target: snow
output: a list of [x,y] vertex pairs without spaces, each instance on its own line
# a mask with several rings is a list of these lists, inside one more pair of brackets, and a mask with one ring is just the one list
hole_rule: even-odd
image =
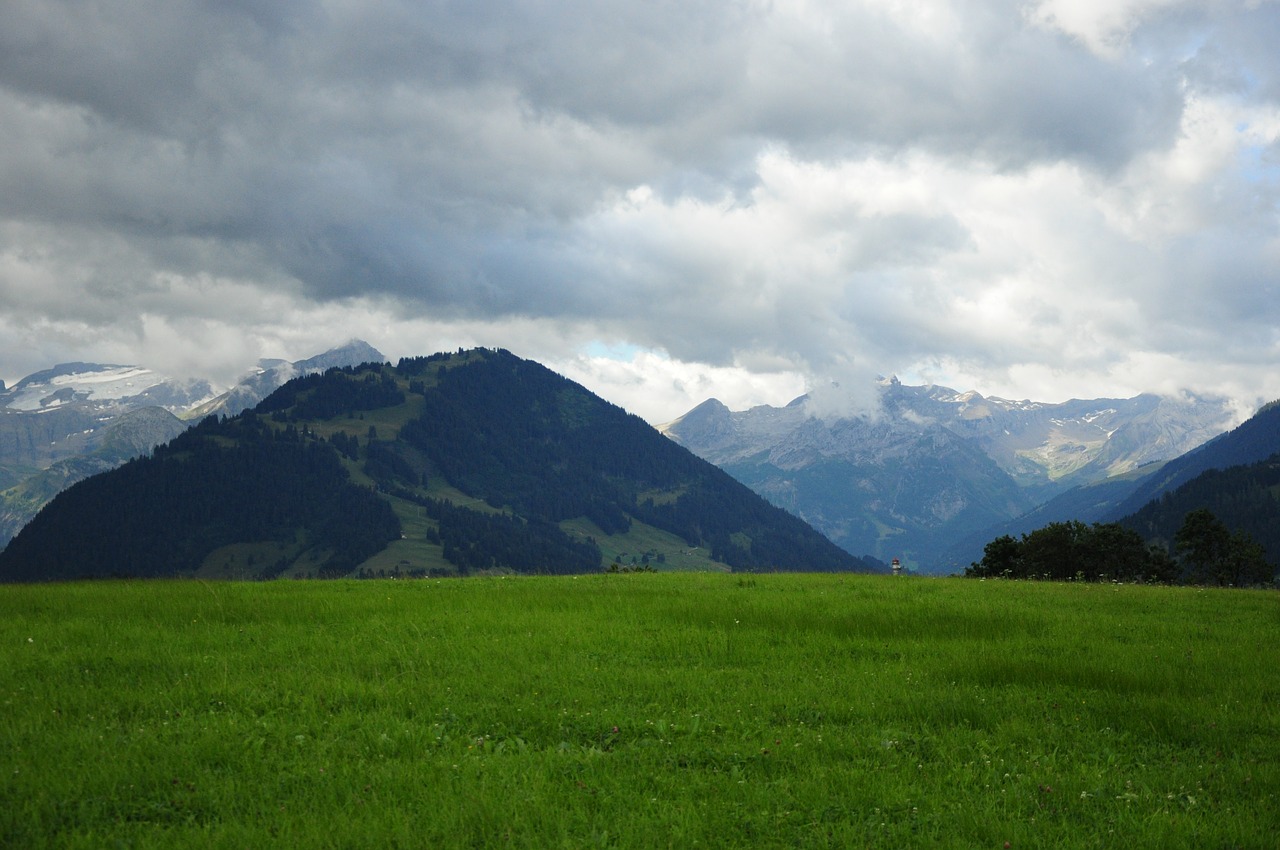
[[[76,398],[97,401],[116,401],[137,395],[168,380],[168,377],[142,367],[132,366],[111,366],[98,370],[59,375],[47,381],[23,382],[11,389],[6,400],[8,409],[27,412],[52,409],[68,403],[71,399],[66,397],[68,389]],[[62,393],[64,397],[50,398],[56,393]]]

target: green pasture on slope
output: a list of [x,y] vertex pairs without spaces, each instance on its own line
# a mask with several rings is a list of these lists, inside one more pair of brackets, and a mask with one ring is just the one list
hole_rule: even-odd
[[561,578],[243,583],[191,581],[77,583],[0,587],[0,845],[7,848],[612,847],[1275,848],[1280,827],[1280,597],[1274,592],[852,576],[642,573]]

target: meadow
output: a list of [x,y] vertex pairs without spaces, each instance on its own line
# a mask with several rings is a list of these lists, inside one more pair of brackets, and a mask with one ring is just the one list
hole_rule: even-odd
[[557,578],[239,583],[194,581],[112,582],[0,587],[0,846],[16,848],[609,847],[1275,848],[1280,830],[1280,600],[1276,592],[865,576],[644,573]]

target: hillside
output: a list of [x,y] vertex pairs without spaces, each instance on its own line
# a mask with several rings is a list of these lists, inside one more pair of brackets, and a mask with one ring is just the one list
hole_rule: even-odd
[[59,493],[75,482],[114,468],[133,458],[146,455],[156,446],[179,435],[189,425],[164,409],[157,407],[142,407],[124,413],[104,423],[94,421],[96,438],[85,450],[55,461],[45,468],[22,477],[12,486],[0,492],[0,545],[6,544],[45,505]]
[[1136,531],[1149,541],[1158,542],[1172,548],[1174,537],[1189,512],[1206,507],[1232,532],[1243,532],[1263,547],[1267,561],[1280,565],[1280,452],[1262,461],[1203,472],[1191,480],[1151,501],[1135,513],[1121,520],[1122,524]]
[[177,379],[147,367],[70,362],[29,375],[10,388],[0,387],[0,547],[7,543],[54,495],[77,481],[147,453],[208,414],[230,415],[252,407],[291,378],[332,368],[386,359],[365,342],[356,340],[300,362],[262,361],[231,389],[220,393],[206,379]]
[[558,375],[504,351],[479,350],[346,368],[294,379],[239,416],[207,419],[146,457],[81,482],[56,497],[0,554],[0,579],[26,581],[109,575],[296,576],[465,574],[496,571],[571,573],[598,571],[606,566],[820,571],[873,569],[722,472],[671,442],[642,421]]
[[774,503],[797,514],[849,551],[871,554],[884,561],[896,556],[915,570],[945,573],[968,562],[963,556],[975,541],[979,555],[989,530],[1003,525],[1077,486],[1123,481],[1123,485],[1088,494],[1114,503],[1127,495],[1135,477],[1221,433],[1230,420],[1225,400],[1142,395],[1129,399],[1072,400],[1057,404],[1008,400],[936,386],[907,386],[892,378],[879,384],[879,409],[864,414],[836,417],[820,415],[803,395],[783,408],[764,405],[736,413],[712,398],[660,429],[679,444],[720,466]]
[[[1170,523],[1181,523],[1181,515],[1154,520],[1147,508],[1208,472],[1261,463],[1280,450],[1280,402],[1273,402],[1262,408],[1245,422],[1184,454],[1161,463],[1151,463],[1122,475],[1073,487],[1020,516],[993,525],[958,539],[944,555],[942,562],[958,568],[979,559],[987,542],[1003,535],[1022,535],[1055,522],[1122,522],[1152,538],[1166,542],[1171,538]],[[1224,501],[1225,497],[1210,499],[1216,503],[1215,513],[1231,510]],[[1188,502],[1182,497],[1170,501],[1169,506],[1184,506]],[[1255,520],[1240,524],[1241,529],[1258,527],[1259,523]],[[1196,487],[1189,490],[1207,497],[1208,488]],[[1259,533],[1249,532],[1259,541],[1268,536],[1259,528]],[[1145,518],[1131,523],[1128,518],[1141,512]],[[1274,561],[1280,551],[1268,548]],[[1192,504],[1187,510],[1210,505]],[[1260,507],[1265,515],[1268,508],[1264,502]]]
[[1159,468],[1157,472],[1145,478],[1135,490],[1112,508],[1105,518],[1112,521],[1121,519],[1139,511],[1150,502],[1173,491],[1208,471],[1258,463],[1280,451],[1280,400],[1265,406],[1238,427],[1171,461]]

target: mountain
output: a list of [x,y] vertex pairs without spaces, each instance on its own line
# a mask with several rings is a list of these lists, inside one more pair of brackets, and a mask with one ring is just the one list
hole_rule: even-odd
[[[1169,497],[1194,482],[1212,472],[1259,463],[1280,451],[1280,403],[1272,402],[1242,424],[1169,461],[1151,463],[1123,475],[1073,487],[1020,516],[959,539],[947,552],[944,561],[958,565],[980,560],[986,543],[1006,534],[1016,538],[1051,524],[1074,520],[1086,523],[1121,523],[1140,531],[1147,539],[1168,544],[1177,524],[1189,509],[1208,506],[1216,512],[1235,510],[1226,503],[1239,504],[1238,493],[1235,501],[1213,497],[1205,487],[1190,488],[1178,498]],[[1230,524],[1251,533],[1258,523],[1252,520]],[[1164,505],[1156,519],[1152,512],[1159,503]],[[1269,507],[1264,499],[1258,508],[1265,514]],[[1143,514],[1139,520],[1131,520],[1134,514]],[[1188,498],[1199,503],[1188,506]],[[1260,540],[1267,535],[1253,534]]]
[[209,380],[196,378],[180,379],[146,367],[69,362],[29,375],[7,390],[0,387],[0,546],[4,545],[54,495],[72,483],[146,453],[179,433],[191,421],[212,413],[225,414],[251,407],[294,376],[386,358],[366,343],[357,340],[304,361],[262,364],[234,388],[220,394]]
[[274,391],[295,377],[322,372],[330,368],[360,365],[364,363],[381,363],[387,361],[383,354],[362,340],[352,340],[346,344],[310,358],[293,362],[274,359],[261,361],[231,388],[218,396],[190,409],[188,418],[202,418],[209,415],[235,415],[258,404]]
[[1280,451],[1280,400],[1264,406],[1253,416],[1233,429],[1163,465],[1142,480],[1126,498],[1120,501],[1103,517],[1107,520],[1115,521],[1139,511],[1150,502],[1171,492],[1206,472],[1257,463]]
[[0,546],[57,491],[76,480],[129,459],[176,435],[185,425],[176,415],[189,403],[197,403],[212,395],[208,382],[175,380],[145,368],[76,363],[62,365],[27,377],[0,395]]
[[1170,549],[1174,548],[1175,536],[1189,513],[1205,507],[1232,532],[1242,532],[1262,546],[1267,560],[1272,564],[1280,564],[1280,450],[1262,461],[1206,471],[1151,501],[1135,513],[1119,520],[1121,524],[1138,532],[1146,541],[1159,543]]
[[497,571],[577,573],[607,566],[825,571],[874,569],[642,422],[558,374],[504,351],[478,350],[402,360],[397,366],[373,363],[294,378],[250,410],[229,418],[209,417],[146,456],[82,481],[55,497],[0,553],[0,579],[26,581],[114,575],[237,577],[372,575],[459,575]]
[[907,386],[892,378],[879,383],[879,410],[868,414],[835,418],[815,415],[810,398],[803,396],[782,408],[765,405],[736,413],[712,399],[660,429],[670,438],[717,465],[773,502],[799,515],[848,551],[870,553],[882,561],[895,557],[920,572],[951,572],[954,546],[1025,513],[1075,486],[1111,481],[1187,451],[1227,428],[1232,414],[1225,400],[1195,397],[1175,398],[1141,395],[1131,399],[1072,400],[1058,404],[1009,400],[937,386]]
[[25,377],[12,387],[0,393],[0,409],[10,412],[43,412],[64,407],[106,415],[145,406],[161,407],[172,412],[179,412],[209,399],[215,394],[208,381],[196,379],[177,379],[144,367],[83,363],[78,362],[63,364]]
[[939,562],[954,571],[981,559],[987,543],[996,538],[1007,535],[1017,538],[1053,523],[1061,523],[1074,520],[1088,524],[1105,521],[1118,505],[1131,495],[1136,488],[1162,464],[1156,462],[1116,477],[1075,486],[1020,515],[956,538],[942,553]]
[[1148,540],[1169,546],[1187,514],[1199,508],[1207,508],[1231,530],[1243,532],[1262,545],[1270,563],[1280,563],[1280,400],[1266,405],[1244,423],[1198,448],[1166,464],[1142,480],[1136,488],[1105,515],[1104,520],[1118,522],[1141,533]]
[[92,449],[58,460],[46,468],[19,481],[0,494],[0,545],[6,543],[46,504],[70,485],[92,475],[112,469],[133,458],[144,455],[154,447],[175,437],[188,427],[187,423],[158,407],[149,407],[127,412],[98,429],[101,438]]

